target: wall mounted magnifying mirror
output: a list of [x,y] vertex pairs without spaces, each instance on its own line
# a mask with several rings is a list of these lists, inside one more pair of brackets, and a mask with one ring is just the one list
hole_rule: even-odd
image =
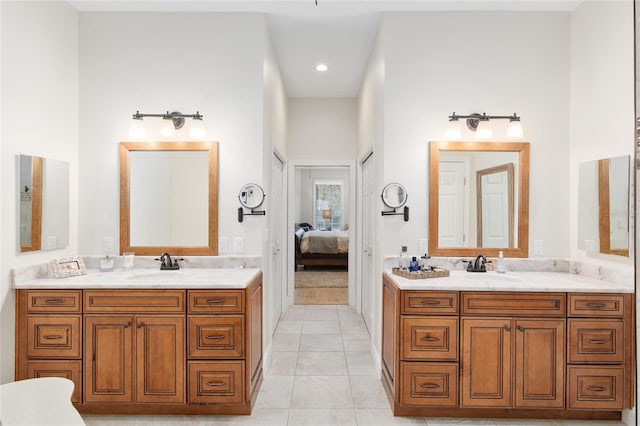
[[[267,213],[262,210],[255,210],[263,204],[265,197],[264,191],[261,186],[253,183],[250,183],[243,186],[240,191],[238,196],[240,203],[243,207],[242,207],[238,208],[238,221],[243,222],[243,216],[264,215]],[[249,213],[244,212],[243,208],[251,209]]]
[[[408,196],[407,192],[403,185],[396,183],[388,183],[383,189],[381,195],[382,202],[388,207],[394,210],[389,211],[382,211],[382,216],[403,215],[405,222],[409,220],[409,207],[405,206]],[[396,212],[396,209],[404,207],[402,212]]]
[[529,144],[510,142],[430,142],[429,204],[429,253],[433,256],[475,256],[480,253],[490,256],[498,256],[498,250],[511,257],[528,257],[529,189]]
[[625,256],[629,256],[629,208],[630,156],[620,156],[581,163],[579,170],[578,224],[578,247],[588,252]]
[[20,218],[19,241],[19,252],[60,249],[66,247],[69,242],[69,163],[36,156],[19,155],[19,214]]
[[120,253],[133,252],[137,255],[158,255],[165,252],[177,255],[218,255],[218,142],[121,142],[120,147]]

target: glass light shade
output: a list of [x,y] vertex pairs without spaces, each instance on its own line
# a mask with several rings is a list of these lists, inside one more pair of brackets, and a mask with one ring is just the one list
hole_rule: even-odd
[[461,137],[461,130],[460,121],[458,120],[451,120],[446,131],[446,138],[449,140],[459,140]]
[[139,140],[145,138],[146,134],[146,130],[142,119],[133,119],[130,124],[129,131],[129,136],[133,139]]
[[523,127],[520,121],[518,121],[514,120],[509,122],[506,132],[506,137],[512,139],[522,139],[524,135]]
[[202,119],[193,119],[189,130],[189,136],[194,139],[204,139],[205,135],[205,130],[204,126],[203,121]]
[[489,120],[480,120],[476,130],[476,139],[484,140],[489,139],[492,137],[492,130],[489,123]]
[[168,138],[174,136],[175,132],[175,130],[172,119],[162,119],[162,122],[160,128],[160,135],[163,137]]

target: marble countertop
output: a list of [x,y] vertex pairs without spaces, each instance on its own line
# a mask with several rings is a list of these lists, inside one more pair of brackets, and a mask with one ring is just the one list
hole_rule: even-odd
[[633,293],[635,288],[631,285],[602,280],[577,274],[557,272],[508,272],[504,274],[499,274],[495,272],[477,273],[471,273],[464,271],[450,271],[450,277],[445,277],[422,279],[409,279],[393,274],[391,270],[384,271],[397,285],[401,290],[432,290],[489,291],[576,292],[623,293]]
[[161,271],[157,269],[144,269],[140,268],[129,271],[119,270],[112,272],[102,272],[89,268],[86,275],[58,279],[52,278],[38,278],[14,283],[12,288],[19,289],[188,289],[209,288],[244,289],[261,270],[256,268],[231,269],[227,268],[185,268],[175,271]]

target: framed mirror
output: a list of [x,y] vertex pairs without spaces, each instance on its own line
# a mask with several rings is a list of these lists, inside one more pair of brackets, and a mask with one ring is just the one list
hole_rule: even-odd
[[429,255],[434,256],[475,256],[481,253],[494,258],[500,250],[508,257],[528,257],[529,189],[529,144],[513,142],[430,142],[429,193]]
[[240,202],[243,207],[250,209],[255,209],[259,207],[263,204],[265,196],[264,192],[261,186],[253,183],[250,183],[243,186],[240,191],[238,197]]
[[137,255],[158,255],[165,252],[175,255],[218,255],[218,142],[121,142],[120,147],[120,253],[133,252]]
[[69,243],[69,166],[67,162],[37,156],[19,155],[19,252],[27,252],[60,249],[67,247]]
[[401,184],[397,183],[389,183],[384,187],[382,191],[381,196],[383,202],[387,207],[395,209],[403,206],[407,201],[408,196],[405,188]]
[[588,252],[625,256],[629,256],[629,207],[630,155],[603,159],[581,163],[579,170],[578,223],[578,247]]

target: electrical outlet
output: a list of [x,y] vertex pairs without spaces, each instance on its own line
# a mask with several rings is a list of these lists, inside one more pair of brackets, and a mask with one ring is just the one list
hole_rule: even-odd
[[543,240],[534,240],[534,255],[542,255],[543,253]]
[[243,237],[235,237],[234,240],[234,251],[236,254],[240,254],[244,252],[244,241]]
[[419,241],[419,250],[418,254],[421,256],[422,256],[428,252],[428,246],[427,239],[425,238],[420,238]]
[[218,245],[219,253],[222,254],[227,253],[228,251],[228,238],[226,237],[220,237],[219,240]]
[[103,250],[105,255],[109,255],[113,254],[115,249],[113,237],[105,237],[103,241]]

